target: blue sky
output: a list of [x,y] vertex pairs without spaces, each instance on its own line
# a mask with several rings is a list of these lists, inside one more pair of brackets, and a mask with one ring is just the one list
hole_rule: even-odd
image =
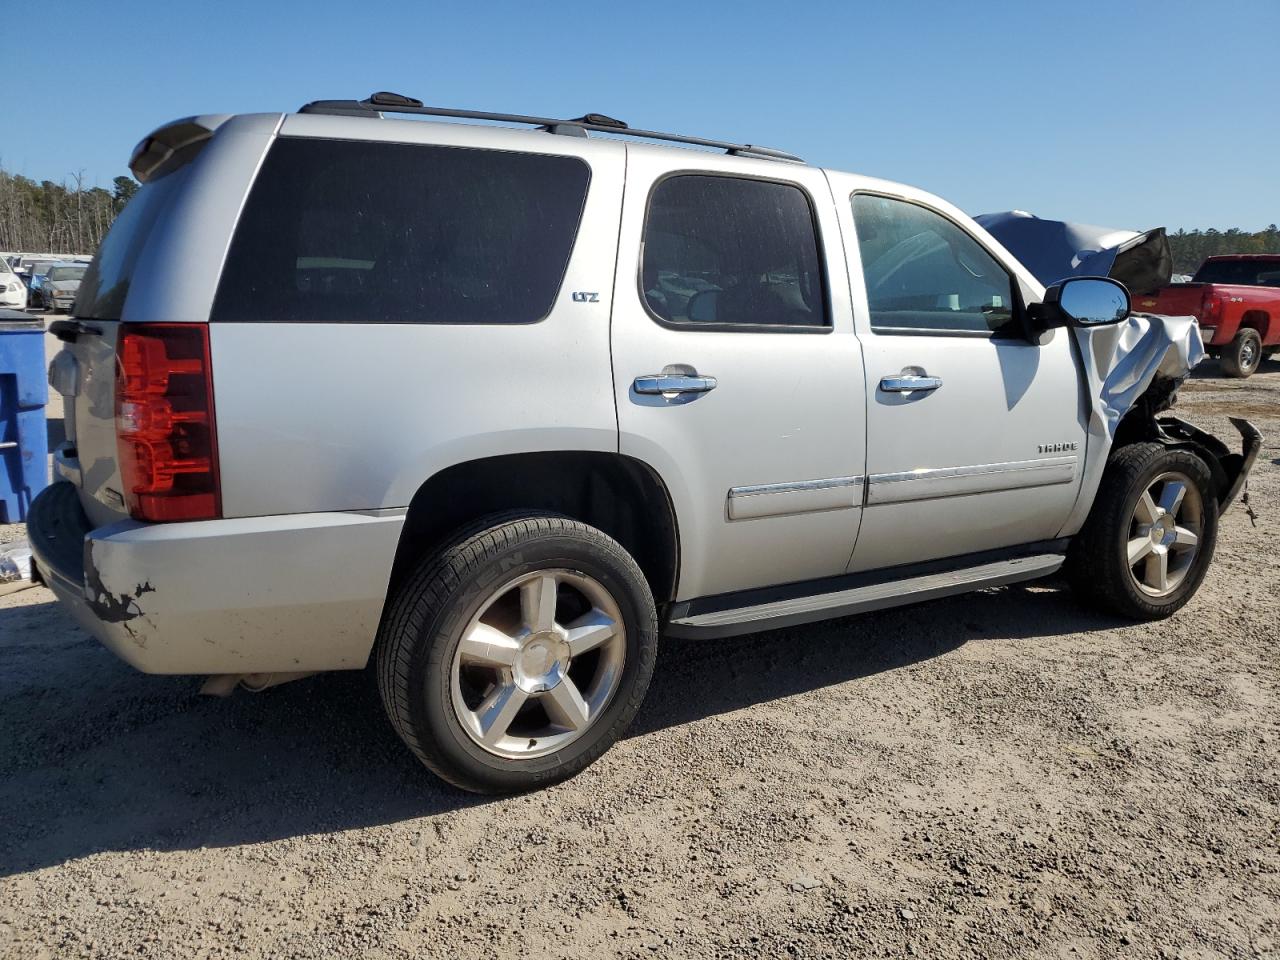
[[133,143],[160,122],[192,113],[291,110],[310,99],[360,97],[380,88],[406,93],[432,104],[557,116],[603,111],[637,126],[763,144],[797,152],[813,163],[917,184],[974,213],[1021,207],[1044,216],[1132,228],[1209,226],[1260,229],[1280,216],[1280,0],[1118,0],[1062,3],[962,0],[819,3],[736,2],[550,3],[301,2],[70,0],[46,15],[31,6],[21,20],[33,44],[6,41],[6,98],[0,109],[0,164],[32,178],[58,180],[78,170],[104,187],[124,169]]

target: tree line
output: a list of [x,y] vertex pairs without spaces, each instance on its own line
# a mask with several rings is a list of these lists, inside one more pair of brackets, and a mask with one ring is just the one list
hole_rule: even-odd
[[1222,232],[1213,228],[1188,231],[1181,229],[1167,234],[1174,260],[1174,273],[1193,274],[1204,259],[1209,256],[1225,254],[1252,254],[1263,253],[1280,254],[1280,229],[1273,223],[1263,230],[1251,233],[1233,227]]
[[[115,176],[112,190],[84,186],[83,174],[79,173],[59,183],[47,180],[38,182],[0,169],[0,251],[45,251],[90,254],[95,251],[114,218],[140,187],[130,176]],[[1280,253],[1280,229],[1272,223],[1266,229],[1251,233],[1238,228],[1179,230],[1168,234],[1176,273],[1191,274],[1207,256],[1237,253]]]
[[86,254],[94,253],[115,217],[138,189],[138,183],[126,175],[114,178],[112,191],[97,186],[85,187],[83,171],[59,183],[47,180],[38,182],[0,169],[0,250]]

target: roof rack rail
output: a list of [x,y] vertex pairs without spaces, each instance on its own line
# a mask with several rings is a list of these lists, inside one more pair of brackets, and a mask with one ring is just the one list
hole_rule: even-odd
[[723,150],[730,155],[803,163],[802,158],[789,153],[765,147],[727,142],[660,132],[632,129],[624,122],[601,114],[591,113],[575,119],[561,119],[424,106],[421,100],[385,91],[372,94],[367,100],[320,100],[309,102],[299,109],[299,113],[379,118],[385,112],[532,125],[553,134],[585,137],[589,131],[705,147]]

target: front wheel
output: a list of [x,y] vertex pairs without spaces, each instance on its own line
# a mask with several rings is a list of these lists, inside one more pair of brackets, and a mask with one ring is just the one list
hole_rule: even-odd
[[486,520],[423,562],[392,600],[379,633],[376,654],[379,687],[386,711],[399,735],[428,768],[455,786],[481,793],[517,792],[561,781],[576,774],[604,753],[630,724],[646,692],[656,660],[658,632],[654,599],[636,562],[617,542],[593,527],[556,515],[530,515]]
[[1156,620],[1171,616],[1194,595],[1205,575],[1216,544],[1219,511],[1208,466],[1196,455],[1184,450],[1172,450],[1158,443],[1139,443],[1120,448],[1108,464],[1088,520],[1072,542],[1067,559],[1067,574],[1076,594],[1090,604],[1131,619]]
[[1231,343],[1222,349],[1220,361],[1223,370],[1230,376],[1240,378],[1247,378],[1257,370],[1262,360],[1263,348],[1260,334],[1256,329],[1244,328],[1239,331]]

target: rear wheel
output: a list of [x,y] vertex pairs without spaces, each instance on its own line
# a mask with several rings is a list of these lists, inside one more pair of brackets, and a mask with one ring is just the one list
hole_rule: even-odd
[[1154,620],[1170,616],[1193,596],[1203,579],[1217,542],[1218,511],[1209,469],[1198,456],[1183,450],[1171,450],[1157,443],[1140,443],[1121,448],[1109,463],[1085,526],[1073,541],[1068,555],[1067,572],[1075,592],[1090,604],[1131,619]]
[[378,681],[384,705],[396,731],[426,766],[455,786],[482,793],[515,792],[570,778],[600,756],[627,728],[647,691],[656,656],[658,630],[653,600],[641,571],[622,547],[598,529],[562,517],[544,515],[487,520],[425,561],[397,594],[387,612],[377,645]]
[[1260,335],[1256,329],[1244,328],[1239,331],[1231,343],[1222,349],[1220,361],[1222,368],[1230,377],[1247,378],[1257,370],[1262,358],[1262,343]]

